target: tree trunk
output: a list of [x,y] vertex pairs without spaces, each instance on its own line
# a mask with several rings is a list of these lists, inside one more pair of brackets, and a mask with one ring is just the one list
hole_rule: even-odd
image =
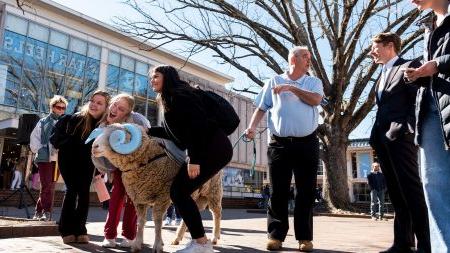
[[347,136],[343,133],[333,133],[328,143],[325,143],[323,156],[324,166],[326,171],[325,175],[326,179],[324,180],[323,187],[324,198],[332,210],[341,209],[350,210],[350,204],[347,169],[346,153],[348,142]]

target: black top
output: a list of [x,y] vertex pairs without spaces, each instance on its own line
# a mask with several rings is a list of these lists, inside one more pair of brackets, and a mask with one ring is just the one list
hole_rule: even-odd
[[379,172],[378,173],[374,173],[372,172],[367,176],[368,180],[368,183],[371,190],[384,191],[386,187],[385,180],[383,174]]
[[[55,128],[51,136],[50,141],[55,148],[58,149],[58,162],[62,168],[63,167],[82,170],[87,169],[91,169],[94,167],[91,160],[91,150],[92,142],[85,144],[85,141],[89,135],[89,133],[82,139],[82,124],[75,131],[75,127],[83,120],[79,113],[71,115],[65,115],[56,123]],[[98,120],[94,120],[92,123],[92,130],[96,127]]]
[[211,135],[217,130],[217,126],[207,118],[205,109],[201,97],[191,89],[183,89],[183,92],[174,92],[169,103],[169,107],[164,113],[163,127],[151,127],[149,130],[149,135],[152,136],[171,140],[181,149],[187,151],[191,164],[199,164],[203,159],[205,152],[205,145]]

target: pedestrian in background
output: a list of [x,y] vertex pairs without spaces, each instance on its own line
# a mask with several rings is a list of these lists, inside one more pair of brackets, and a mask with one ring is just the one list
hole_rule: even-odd
[[370,190],[371,202],[370,209],[370,213],[373,220],[380,220],[383,218],[385,207],[384,205],[385,201],[385,194],[386,188],[385,179],[380,169],[379,163],[375,162],[372,165],[372,170],[367,177]]
[[35,209],[35,213],[33,219],[49,221],[51,219],[51,215],[53,204],[53,198],[54,192],[56,163],[58,156],[58,152],[50,142],[50,137],[57,121],[65,112],[68,102],[63,96],[56,95],[50,100],[49,105],[50,113],[45,117],[39,120],[32,132],[30,136],[30,149],[35,155],[34,163],[37,164],[41,185],[39,196]]

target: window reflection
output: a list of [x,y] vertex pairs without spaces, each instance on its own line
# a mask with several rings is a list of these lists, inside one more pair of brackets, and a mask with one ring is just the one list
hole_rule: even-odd
[[74,113],[83,102],[83,97],[91,94],[98,86],[101,48],[85,41],[48,28],[13,15],[8,14],[6,18],[6,28],[3,33],[3,43],[0,53],[0,75],[6,75],[4,79],[0,79],[0,103],[33,111],[48,112],[48,99],[56,94],[65,96],[70,101],[66,113]]

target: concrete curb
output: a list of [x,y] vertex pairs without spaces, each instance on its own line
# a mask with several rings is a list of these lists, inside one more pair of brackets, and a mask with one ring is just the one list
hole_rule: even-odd
[[22,223],[12,225],[8,225],[0,226],[0,238],[6,238],[27,237],[50,236],[55,236],[59,235],[58,227],[55,221],[36,221],[28,219],[7,217],[1,217],[1,219],[6,220],[18,221]]

